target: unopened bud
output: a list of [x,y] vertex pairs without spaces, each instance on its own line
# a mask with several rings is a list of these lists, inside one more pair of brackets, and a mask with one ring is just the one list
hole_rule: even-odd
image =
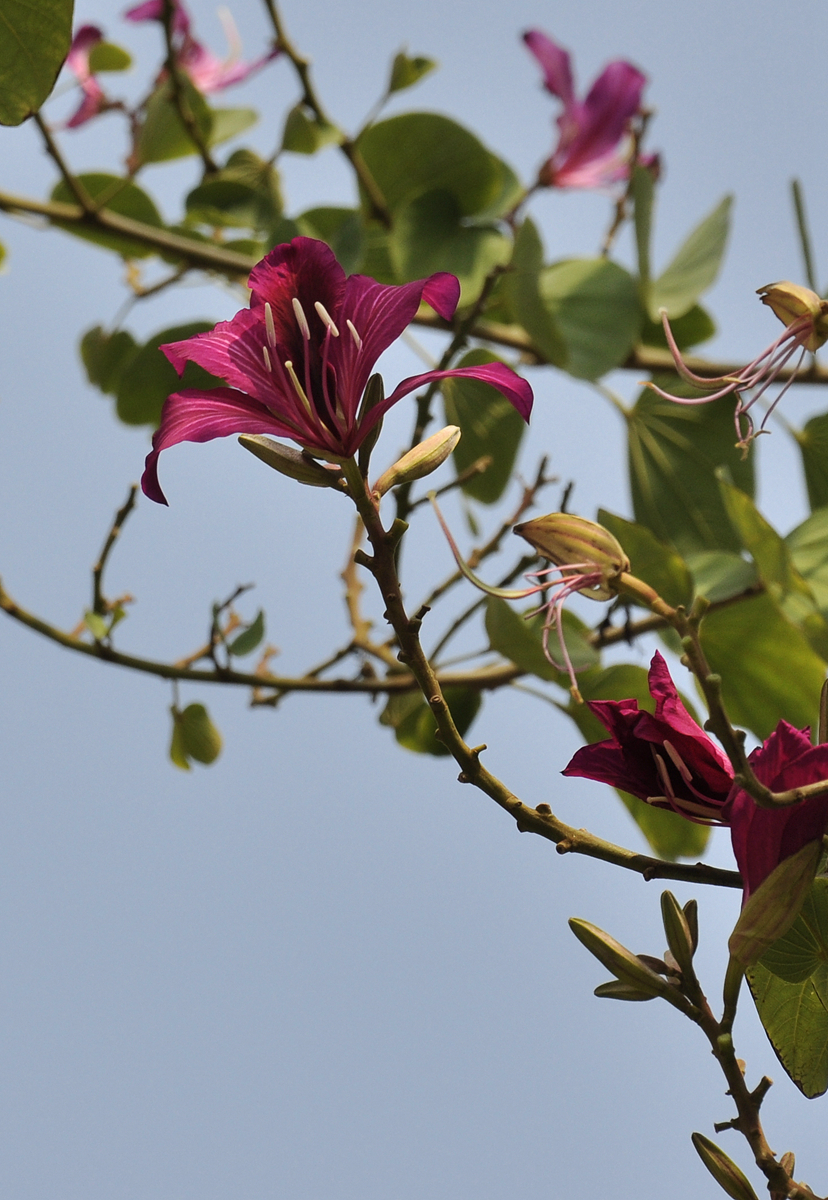
[[595,997],[608,998],[631,1002],[642,1002],[656,998],[652,992],[644,992],[627,984],[614,980],[598,986],[594,990]]
[[804,317],[810,317],[813,329],[811,335],[803,344],[809,351],[815,351],[828,340],[828,303],[810,289],[786,280],[762,287],[756,291],[762,300],[787,327]]
[[713,1142],[700,1133],[693,1133],[690,1138],[703,1163],[725,1193],[734,1200],[758,1200],[755,1192],[747,1178],[737,1165]]
[[668,995],[672,990],[669,983],[649,968],[641,959],[599,928],[581,919],[571,918],[568,924],[577,938],[616,978],[621,983],[651,997]]
[[692,962],[694,950],[692,934],[685,913],[673,894],[669,891],[664,891],[661,897],[661,906],[663,922],[669,950],[685,978],[692,978]]
[[609,600],[616,592],[608,584],[630,568],[630,562],[618,540],[604,527],[590,520],[564,513],[554,513],[514,526],[514,532],[528,541],[539,554],[559,567],[573,566],[581,570],[592,565],[602,572],[603,584],[582,589],[582,594],[598,600]]
[[380,476],[371,490],[378,496],[382,496],[393,487],[427,476],[439,467],[450,455],[460,439],[461,431],[457,426],[449,425],[436,433],[409,451]]
[[301,483],[310,486],[339,488],[342,478],[342,472],[338,466],[321,464],[308,455],[264,436],[256,435],[241,435],[238,440],[242,446],[275,470]]

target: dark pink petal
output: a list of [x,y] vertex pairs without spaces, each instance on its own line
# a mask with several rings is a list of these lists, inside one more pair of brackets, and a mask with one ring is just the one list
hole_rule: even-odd
[[549,92],[562,100],[567,108],[574,103],[574,91],[571,67],[570,55],[539,30],[530,30],[523,35],[523,40],[540,65],[544,73],[544,85]]
[[267,371],[262,351],[266,336],[262,315],[244,308],[229,321],[218,323],[213,330],[200,333],[179,342],[162,345],[160,348],[179,374],[183,373],[186,363],[192,361],[235,388],[251,393],[264,403],[270,403],[274,398],[271,394],[275,387],[272,375]]
[[153,447],[147,458],[141,485],[145,494],[157,503],[168,504],[158,481],[157,468],[158,458],[162,450],[184,441],[203,442],[237,433],[259,434],[274,433],[280,436],[293,437],[293,431],[280,422],[269,409],[250,396],[231,388],[217,388],[210,390],[187,390],[171,395],[164,404],[160,425],[153,437]]
[[571,185],[578,172],[591,167],[594,173],[599,162],[604,171],[616,172],[615,152],[628,127],[630,119],[638,112],[646,77],[636,68],[624,61],[617,61],[609,64],[595,82],[581,108],[578,133],[566,145],[564,155],[557,152],[553,157],[555,181],[561,186]]
[[77,128],[96,116],[108,107],[107,99],[94,76],[90,76],[81,84],[82,98],[81,103],[75,112],[65,123],[65,128]]
[[533,402],[533,394],[530,385],[504,363],[495,363],[438,371],[432,371],[403,380],[385,401],[371,411],[368,427],[402,397],[419,388],[439,379],[453,377],[458,378],[465,377],[489,384],[502,393],[512,404],[525,421],[529,420]]
[[92,25],[84,25],[79,28],[73,38],[66,60],[66,64],[75,74],[82,83],[89,78],[89,56],[92,48],[103,40],[103,33],[99,27]]
[[263,317],[262,308],[267,301],[271,306],[276,338],[284,356],[294,362],[304,360],[305,344],[293,305],[294,297],[300,303],[312,335],[312,355],[318,358],[324,339],[325,329],[314,307],[317,302],[321,303],[334,320],[345,293],[346,285],[345,273],[328,246],[317,239],[299,237],[286,244],[275,247],[251,272],[248,282],[251,292],[251,309]]

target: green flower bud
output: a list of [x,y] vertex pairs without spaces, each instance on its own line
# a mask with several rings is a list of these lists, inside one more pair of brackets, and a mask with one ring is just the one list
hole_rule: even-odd
[[787,327],[805,317],[810,317],[813,327],[812,335],[803,343],[808,350],[815,351],[828,340],[828,303],[810,289],[786,280],[762,287],[756,291],[762,300]]
[[686,915],[673,894],[669,891],[664,891],[661,897],[662,917],[669,950],[685,977],[691,977],[693,972],[692,963],[694,948],[692,933]]
[[737,1165],[713,1142],[700,1133],[692,1133],[691,1138],[693,1145],[709,1172],[728,1196],[735,1200],[758,1200],[755,1192],[747,1178]]
[[641,959],[599,928],[581,919],[571,918],[568,924],[577,938],[616,978],[621,983],[641,994],[652,997],[668,995],[671,991],[671,985],[644,963]]
[[238,439],[241,445],[269,466],[283,474],[308,486],[340,488],[343,473],[338,465],[322,465],[306,453],[284,445],[268,437],[257,435],[241,435]]
[[450,455],[460,439],[461,431],[457,426],[448,425],[409,451],[380,476],[372,488],[373,493],[381,497],[393,487],[427,476],[439,467]]
[[630,562],[618,540],[604,527],[590,520],[564,513],[554,513],[514,526],[514,532],[528,541],[539,554],[561,568],[577,567],[579,574],[591,566],[601,572],[603,582],[581,589],[582,594],[597,600],[608,600],[615,594],[615,589],[608,585],[623,573],[629,572]]

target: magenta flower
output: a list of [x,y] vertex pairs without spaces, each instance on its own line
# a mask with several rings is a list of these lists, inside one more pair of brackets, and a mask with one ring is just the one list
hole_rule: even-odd
[[[745,901],[780,862],[794,854],[809,842],[820,839],[828,827],[828,793],[806,799],[794,805],[773,809],[762,808],[741,788],[735,787],[722,814],[725,822],[730,825],[733,850],[743,880]],[[748,757],[758,780],[776,793],[828,778],[828,744],[811,745],[808,730],[798,730],[783,720],[764,744]]]
[[81,103],[75,112],[65,123],[65,128],[75,128],[80,126],[111,106],[89,66],[90,53],[93,47],[103,41],[103,34],[100,28],[92,25],[84,25],[78,29],[74,36],[66,60],[66,65],[76,76],[82,92]]
[[611,62],[593,84],[585,100],[576,99],[569,54],[539,30],[531,30],[524,34],[524,41],[543,69],[545,89],[563,102],[563,110],[557,121],[559,132],[558,145],[539,173],[538,181],[541,186],[584,188],[605,187],[628,178],[630,167],[629,155],[619,149],[628,132],[632,118],[639,112],[646,78],[635,66],[621,60]]
[[726,824],[722,812],[733,783],[733,771],[726,756],[691,717],[679,697],[663,657],[656,651],[649,672],[649,687],[656,704],[655,715],[639,710],[636,700],[589,702],[588,707],[612,735],[612,739],[580,748],[562,773],[567,776],[580,776],[611,784],[656,807],[674,810],[690,820],[705,824]]
[[[221,90],[243,80],[260,69],[280,52],[275,48],[254,61],[244,62],[241,58],[241,45],[237,30],[230,14],[225,9],[219,12],[231,52],[226,60],[221,60],[194,38],[191,32],[189,15],[180,0],[173,0],[172,36],[176,62],[199,91],[206,94]],[[134,22],[153,20],[164,23],[164,0],[146,0],[124,13],[127,19]]]
[[350,459],[386,411],[405,395],[437,379],[462,376],[489,383],[503,393],[527,421],[533,403],[530,385],[502,363],[428,372],[405,379],[389,395],[365,411],[360,411],[363,394],[379,357],[412,321],[422,300],[446,320],[452,319],[459,297],[459,283],[453,275],[442,273],[400,286],[383,285],[364,275],[347,277],[326,243],[302,236],[271,251],[250,274],[251,306],[209,332],[161,348],[180,375],[187,361],[193,361],[230,385],[206,390],[190,389],[171,395],[165,403],[142,480],[143,491],[152,499],[166,504],[157,476],[157,459],[163,449],[183,441],[201,442],[236,433],[273,434],[295,441],[313,455],[332,462]]

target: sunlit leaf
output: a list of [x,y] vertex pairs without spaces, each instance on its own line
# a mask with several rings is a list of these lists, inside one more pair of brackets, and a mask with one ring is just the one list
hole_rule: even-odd
[[40,0],[35,4],[22,0],[3,0],[0,4],[0,125],[18,125],[33,113],[38,111],[51,92],[58,74],[70,47],[72,32],[73,0]]
[[393,60],[388,87],[389,94],[411,87],[436,68],[437,63],[433,60],[423,56],[410,57],[404,51],[400,51]]
[[553,264],[540,270],[539,295],[567,347],[564,369],[574,376],[590,380],[597,379],[626,360],[638,339],[642,318],[636,282],[628,272],[618,265],[603,258],[593,259],[573,259]]
[[132,57],[125,49],[113,43],[102,41],[92,46],[89,56],[89,69],[92,74],[107,72],[121,72],[127,70],[132,64]]
[[659,309],[665,308],[670,318],[683,316],[695,305],[700,295],[714,283],[719,271],[725,250],[729,228],[732,197],[726,195],[711,213],[694,228],[660,276],[654,280],[650,294],[649,313],[652,320],[659,320]]

